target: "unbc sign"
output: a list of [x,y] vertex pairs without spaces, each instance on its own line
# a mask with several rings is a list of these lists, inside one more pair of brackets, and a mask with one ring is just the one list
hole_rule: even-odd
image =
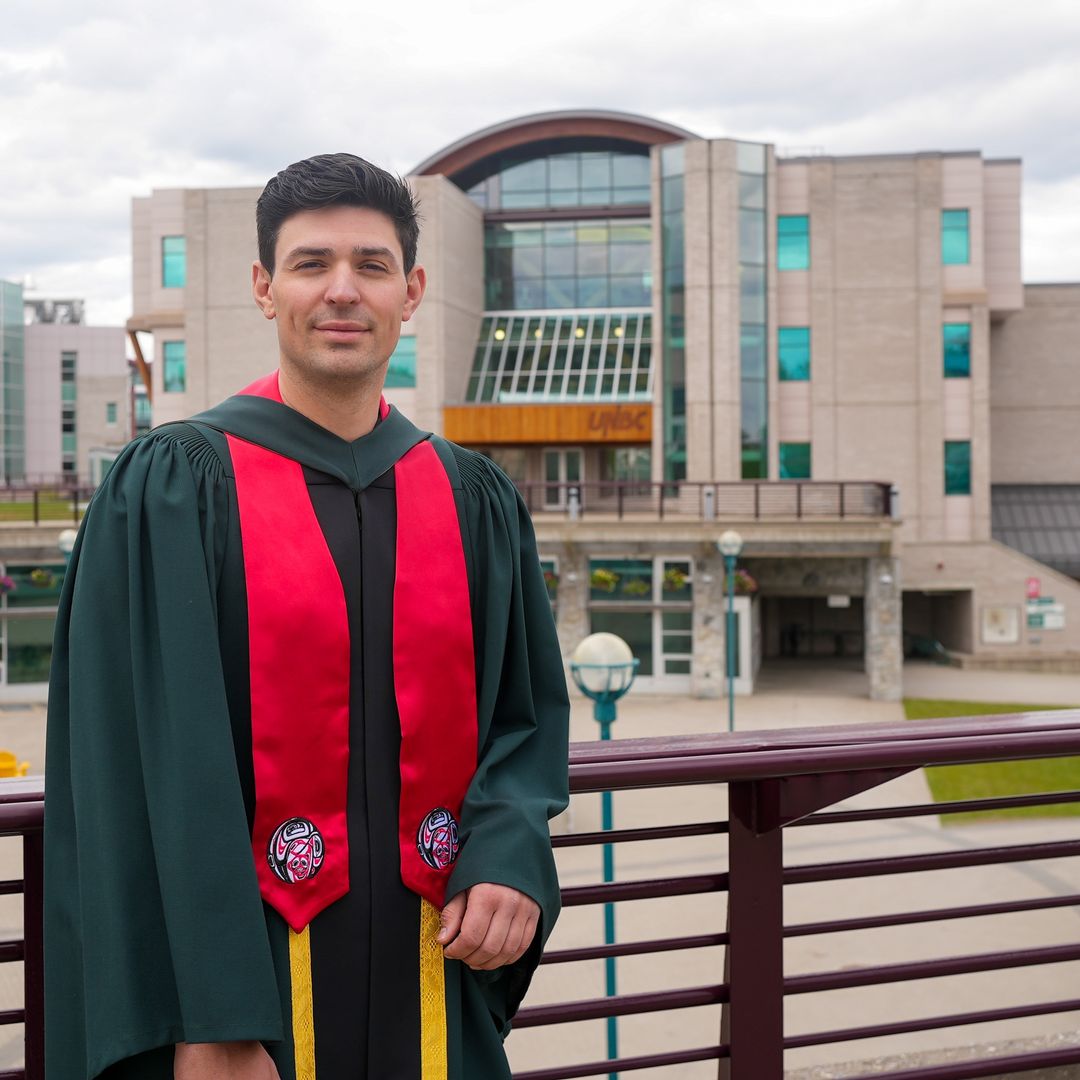
[[649,441],[651,434],[651,411],[648,405],[636,407],[619,406],[604,408],[594,408],[589,411],[587,429],[592,439],[599,441]]

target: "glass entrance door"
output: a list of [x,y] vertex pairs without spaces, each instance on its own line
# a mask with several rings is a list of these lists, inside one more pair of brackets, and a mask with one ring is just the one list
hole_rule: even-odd
[[[581,448],[545,449],[543,453],[543,468],[545,485],[543,505],[545,510],[559,510],[567,508],[569,486],[583,484],[583,452]],[[579,500],[583,502],[583,495],[579,488]]]

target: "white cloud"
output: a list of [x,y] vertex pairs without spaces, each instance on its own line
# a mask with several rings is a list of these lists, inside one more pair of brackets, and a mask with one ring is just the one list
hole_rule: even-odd
[[127,313],[130,199],[155,187],[257,185],[283,165],[313,153],[349,148],[402,172],[471,131],[521,114],[563,108],[610,108],[653,115],[708,136],[732,135],[839,153],[957,149],[1024,158],[1025,272],[1031,279],[1080,278],[1080,127],[1074,117],[1080,93],[1080,6],[1068,0],[1034,0],[1022,6],[965,0],[769,0],[751,4],[697,3],[674,8],[646,0],[554,0],[530,6],[475,0],[463,6],[419,0],[407,7],[316,0],[301,7],[285,0],[195,0],[168,6],[113,0],[86,5],[67,0],[14,0],[6,5],[0,55],[0,276],[63,282],[90,299],[93,316],[118,321]]

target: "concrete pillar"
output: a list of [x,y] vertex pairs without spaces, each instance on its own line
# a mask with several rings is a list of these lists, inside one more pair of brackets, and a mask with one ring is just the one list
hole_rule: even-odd
[[588,610],[587,605],[589,593],[588,568],[585,553],[579,544],[564,544],[558,554],[558,572],[559,580],[557,596],[556,627],[561,649],[564,659],[568,660],[581,641],[589,632]]
[[695,560],[693,583],[693,598],[691,686],[692,697],[714,699],[724,695],[726,691],[724,664],[725,651],[725,597],[723,589],[724,566],[722,556],[711,548]]
[[866,560],[865,619],[865,665],[870,684],[870,696],[871,700],[898,701],[902,695],[902,667],[903,659],[900,566],[898,559],[893,557],[872,557]]

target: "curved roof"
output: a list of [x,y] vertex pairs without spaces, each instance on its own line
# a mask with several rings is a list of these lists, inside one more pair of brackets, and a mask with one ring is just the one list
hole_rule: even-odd
[[616,111],[596,110],[565,110],[526,115],[485,128],[447,146],[411,170],[412,175],[442,174],[452,178],[487,158],[504,151],[522,148],[530,144],[564,138],[592,138],[619,141],[649,146],[697,138],[695,134],[683,128],[644,116]]

